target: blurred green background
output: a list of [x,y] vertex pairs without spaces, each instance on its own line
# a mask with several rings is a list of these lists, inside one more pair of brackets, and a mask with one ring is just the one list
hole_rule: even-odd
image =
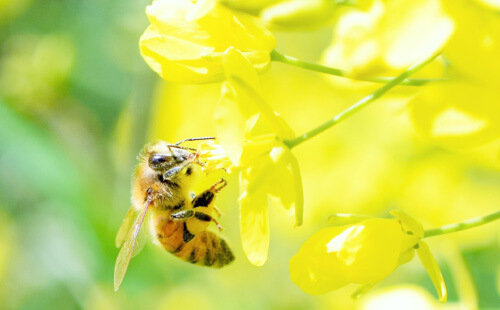
[[[337,212],[386,216],[393,207],[403,209],[422,221],[429,228],[496,211],[500,202],[500,164],[482,151],[455,153],[441,149],[419,139],[412,129],[403,106],[416,90],[405,88],[374,104],[340,126],[295,149],[301,168],[305,193],[305,221],[303,227],[295,228],[271,210],[271,248],[268,262],[262,267],[251,266],[242,252],[239,237],[237,197],[237,178],[228,175],[229,185],[220,195],[218,205],[226,215],[220,220],[225,229],[223,233],[236,255],[235,263],[220,270],[190,266],[150,243],[132,262],[119,292],[113,292],[113,267],[118,250],[114,246],[115,234],[129,207],[130,178],[139,149],[148,141],[162,139],[173,142],[183,138],[213,135],[212,113],[221,85],[179,85],[163,83],[144,63],[138,51],[138,39],[148,23],[143,10],[150,1],[140,0],[105,1],[101,0],[0,0],[0,309],[333,309],[400,309],[403,303],[410,309],[500,309],[500,231],[497,224],[428,240],[443,270],[450,294],[449,304],[437,304],[431,281],[418,261],[403,266],[359,301],[349,299],[353,286],[321,296],[308,296],[291,282],[288,275],[288,260],[314,231],[326,226],[328,215]],[[303,133],[374,90],[372,85],[350,88],[317,74],[274,63],[272,69],[261,76],[268,102],[279,111],[297,133]],[[332,36],[331,28],[325,27],[311,32],[277,33],[278,51],[311,61],[319,61]]]

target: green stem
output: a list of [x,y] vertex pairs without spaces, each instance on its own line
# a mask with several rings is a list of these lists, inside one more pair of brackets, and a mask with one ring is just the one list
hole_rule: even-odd
[[424,238],[436,236],[450,233],[464,230],[476,227],[496,220],[500,219],[500,211],[484,216],[470,219],[464,221],[460,223],[456,223],[429,230],[426,230],[424,234]]
[[289,140],[285,140],[284,142],[290,149],[308,140],[346,119],[368,105],[369,104],[382,96],[389,90],[398,85],[407,78],[422,68],[439,55],[439,52],[431,57],[421,62],[417,63],[401,74],[371,94],[365,97],[336,116],[315,128],[301,135]]
[[[355,80],[371,82],[378,83],[386,83],[394,79],[393,77],[377,77],[373,78],[351,77],[348,73],[344,71],[339,69],[312,63],[306,62],[290,56],[285,55],[273,50],[271,53],[271,60],[276,61],[310,70],[336,76],[343,77]],[[443,78],[441,79],[408,79],[401,81],[400,85],[413,86],[420,86],[428,82],[433,81],[446,80]]]

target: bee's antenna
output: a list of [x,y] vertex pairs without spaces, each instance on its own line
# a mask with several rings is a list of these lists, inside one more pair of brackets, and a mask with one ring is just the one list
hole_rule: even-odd
[[192,138],[184,139],[176,143],[174,146],[178,146],[183,143],[185,142],[192,141],[209,140],[214,140],[217,138],[213,137],[200,137],[198,138]]
[[171,148],[175,148],[180,149],[191,151],[197,151],[197,149],[196,148],[188,147],[179,146],[175,144],[173,145],[169,145],[167,146],[172,153]]

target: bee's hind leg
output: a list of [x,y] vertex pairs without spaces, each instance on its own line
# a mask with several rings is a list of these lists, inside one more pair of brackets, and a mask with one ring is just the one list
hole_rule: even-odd
[[222,212],[217,206],[213,205],[213,210],[217,213],[218,217],[220,217],[224,214]]
[[201,221],[210,221],[215,223],[219,231],[221,231],[223,230],[222,226],[218,223],[216,219],[215,219],[211,216],[203,212],[194,211],[194,217]]

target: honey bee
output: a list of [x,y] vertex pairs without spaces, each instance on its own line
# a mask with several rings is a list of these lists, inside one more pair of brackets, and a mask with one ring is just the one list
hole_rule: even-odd
[[138,157],[139,163],[132,180],[132,205],[125,218],[116,236],[116,245],[121,248],[115,264],[114,277],[114,287],[116,292],[123,280],[131,258],[140,251],[144,240],[142,231],[143,223],[148,222],[153,238],[165,249],[182,260],[198,265],[218,268],[227,265],[235,259],[225,240],[207,229],[211,222],[215,223],[218,229],[223,230],[213,215],[215,211],[220,217],[220,212],[214,205],[214,197],[226,184],[224,178],[196,196],[189,192],[190,185],[194,180],[196,175],[201,174],[201,165],[195,149],[181,146],[182,142],[191,141],[213,139],[213,137],[186,139],[172,145],[162,141],[145,146]]

